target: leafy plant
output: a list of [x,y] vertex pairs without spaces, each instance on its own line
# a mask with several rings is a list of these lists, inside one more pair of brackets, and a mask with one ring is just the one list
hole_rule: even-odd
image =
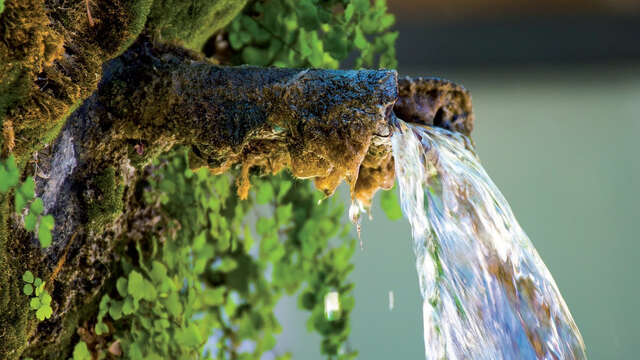
[[6,193],[15,188],[14,203],[16,214],[22,214],[25,209],[24,222],[26,230],[31,231],[37,231],[37,236],[42,247],[47,247],[51,244],[52,238],[51,233],[54,227],[54,218],[50,215],[43,215],[44,206],[41,199],[35,197],[35,183],[32,177],[29,176],[24,182],[20,183],[19,180],[20,174],[12,154],[5,160],[0,162],[0,194]]
[[397,64],[395,58],[395,41],[398,34],[389,30],[395,21],[394,15],[388,13],[385,0],[377,0],[373,3],[369,0],[268,0],[250,2],[245,8],[242,14],[235,18],[228,29],[228,36],[231,47],[240,54],[239,62],[263,66],[337,68],[350,54],[356,54],[355,67],[370,67],[395,68]]
[[79,341],[75,346],[73,352],[73,360],[92,360],[92,357],[87,345],[84,341]]
[[45,288],[45,283],[38,277],[34,277],[33,273],[27,270],[23,275],[22,278],[25,283],[23,287],[23,293],[28,296],[32,295],[30,302],[30,309],[35,310],[37,319],[42,321],[51,317],[52,313],[51,303],[52,299],[50,295]]
[[[104,296],[100,302],[96,334],[105,336],[109,334],[120,340],[125,354],[130,358],[199,358],[210,335],[216,337],[215,358],[254,359],[273,349],[280,326],[273,312],[278,299],[284,292],[295,294],[302,288],[299,298],[300,305],[311,312],[308,329],[316,330],[324,337],[322,351],[328,355],[342,359],[352,358],[356,353],[343,349],[349,331],[348,322],[353,303],[351,292],[353,285],[347,282],[347,275],[353,268],[349,260],[355,248],[355,240],[348,236],[348,228],[340,222],[344,209],[330,198],[318,205],[323,196],[306,184],[282,175],[268,179],[253,178],[255,185],[250,201],[239,201],[233,192],[229,175],[212,176],[205,168],[193,173],[188,167],[188,157],[183,149],[156,162],[143,198],[148,207],[159,214],[159,221],[140,240],[131,243],[136,255],[123,261],[124,276],[117,279],[115,292]],[[325,318],[322,298],[331,291],[339,292],[342,306],[340,316],[333,320]],[[246,340],[254,343],[253,351],[240,353],[237,347]],[[331,246],[330,240],[338,236],[342,240],[338,246]],[[274,216],[261,216],[261,211],[272,209]],[[254,227],[247,219],[257,215]],[[285,359],[287,354],[280,354],[279,359]],[[273,276],[266,276],[270,268]]]

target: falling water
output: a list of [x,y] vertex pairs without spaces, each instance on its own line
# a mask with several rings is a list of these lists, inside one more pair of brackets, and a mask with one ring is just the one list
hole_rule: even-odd
[[568,309],[550,273],[515,218],[507,202],[480,164],[469,140],[463,135],[442,129],[409,124],[397,119],[392,141],[397,179],[400,191],[403,212],[411,224],[421,292],[424,298],[423,309],[425,351],[427,359],[586,359],[583,341]]

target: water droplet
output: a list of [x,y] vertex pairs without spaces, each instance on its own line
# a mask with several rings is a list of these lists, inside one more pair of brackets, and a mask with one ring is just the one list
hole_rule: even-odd
[[324,302],[324,306],[325,314],[326,318],[330,321],[336,320],[338,318],[340,310],[339,294],[335,291],[331,291],[325,295]]

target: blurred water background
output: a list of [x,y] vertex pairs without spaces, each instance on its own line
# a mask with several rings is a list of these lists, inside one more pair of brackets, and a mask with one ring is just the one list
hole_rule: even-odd
[[[640,237],[636,226],[640,226],[640,3],[632,0],[478,2],[459,0],[449,2],[389,0],[390,7],[397,15],[400,34],[398,45],[399,72],[403,75],[439,76],[458,82],[471,90],[476,117],[476,125],[472,136],[483,165],[509,202],[517,218],[551,272],[583,336],[590,359],[635,359],[640,338]],[[360,351],[360,360],[423,359],[422,318],[422,300],[419,292],[409,225],[406,220],[388,221],[377,203],[373,209],[373,221],[363,220],[364,251],[356,251],[354,273],[356,306],[353,312],[351,346]],[[278,352],[293,351],[294,359],[319,360],[319,337],[306,331],[306,314],[298,310],[295,299],[285,299],[277,309],[284,330],[277,346]],[[389,291],[394,295],[394,310],[389,310]],[[347,206],[349,196],[343,186],[341,194]]]

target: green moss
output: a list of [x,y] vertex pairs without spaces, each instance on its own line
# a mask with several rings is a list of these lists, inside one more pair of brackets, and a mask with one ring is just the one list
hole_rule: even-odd
[[155,0],[148,18],[147,28],[160,34],[164,40],[183,42],[186,47],[195,50],[200,51],[209,37],[214,33],[228,24],[240,11],[248,0],[196,0],[187,2],[182,0]]
[[123,41],[115,56],[119,55],[127,49],[137,38],[144,28],[154,0],[138,0],[132,2],[129,6],[129,12],[130,20],[126,29]]
[[95,179],[95,191],[97,192],[92,198],[87,200],[88,206],[89,229],[97,232],[113,221],[122,211],[124,205],[123,201],[124,191],[124,185],[120,183],[119,178],[114,167],[108,167],[99,175]]
[[2,329],[0,340],[0,358],[5,359],[18,359],[21,353],[27,344],[27,335],[33,323],[29,320],[27,297],[22,295],[21,284],[16,280],[21,278],[19,274],[21,269],[17,269],[15,263],[8,260],[11,256],[9,250],[13,247],[8,243],[11,239],[8,227],[10,210],[9,195],[0,195],[0,329]]
[[20,100],[26,97],[29,93],[31,81],[26,70],[19,66],[14,67],[11,67],[2,81],[0,81],[0,119],[2,119],[10,108],[18,104]]

